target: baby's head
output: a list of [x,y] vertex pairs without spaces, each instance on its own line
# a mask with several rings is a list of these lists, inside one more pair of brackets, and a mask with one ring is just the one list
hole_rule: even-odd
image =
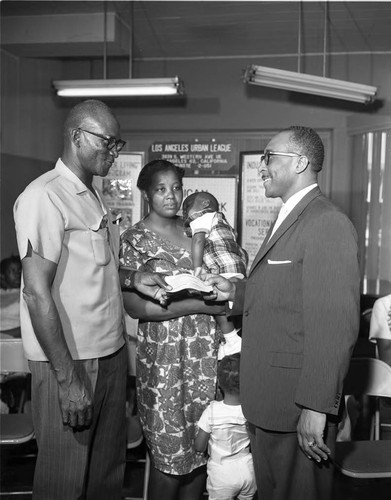
[[1,280],[1,287],[4,289],[15,289],[21,287],[21,278],[22,266],[20,258],[17,256],[12,256],[2,260],[0,264]]
[[240,394],[239,385],[240,359],[240,353],[236,353],[231,355],[225,356],[220,362],[217,369],[217,376],[219,385],[222,390],[225,394]]
[[197,212],[202,213],[206,209],[214,212],[219,210],[219,204],[216,198],[209,192],[200,191],[191,194],[184,200],[183,205],[183,216],[185,221],[190,217],[195,220]]

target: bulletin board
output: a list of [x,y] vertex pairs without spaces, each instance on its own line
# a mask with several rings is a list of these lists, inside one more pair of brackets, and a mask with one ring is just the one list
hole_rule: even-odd
[[121,218],[120,227],[121,232],[129,228],[141,219],[142,211],[141,193],[137,187],[137,180],[142,167],[144,164],[144,152],[120,152],[118,156],[106,177],[94,177],[94,183],[102,192],[107,205],[111,210],[112,214]]
[[241,196],[239,224],[239,234],[241,246],[248,252],[249,258],[249,269],[272,223],[277,217],[282,201],[280,198],[266,198],[265,191],[259,171],[261,151],[256,151],[252,152],[240,152],[240,188]]

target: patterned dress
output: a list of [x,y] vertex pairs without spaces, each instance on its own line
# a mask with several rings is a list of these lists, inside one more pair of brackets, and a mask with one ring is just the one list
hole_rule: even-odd
[[[204,456],[195,453],[193,446],[197,430],[197,423],[203,412],[215,395],[217,359],[217,344],[214,318],[210,315],[196,314],[160,322],[139,322],[137,353],[137,383],[138,409],[146,441],[151,452],[154,465],[160,471],[171,474],[181,475],[186,474],[206,463]],[[133,269],[148,271],[156,271],[174,274],[191,271],[192,265],[190,253],[185,249],[176,246],[150,230],[141,222],[124,232],[121,238],[121,265]]]

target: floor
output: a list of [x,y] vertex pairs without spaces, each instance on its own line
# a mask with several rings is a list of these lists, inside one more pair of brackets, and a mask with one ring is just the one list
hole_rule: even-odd
[[[36,445],[34,440],[23,445],[10,447],[0,446],[1,473],[0,478],[0,489],[1,499],[10,500],[17,498],[21,500],[32,500],[31,494],[36,454]],[[390,500],[391,478],[383,479],[360,480],[349,478],[337,473],[336,478],[336,492],[334,500]],[[143,495],[145,447],[143,443],[136,448],[127,451],[127,461],[123,489],[123,500],[141,500]],[[365,414],[369,413],[365,407],[361,407],[355,430],[355,439],[369,439],[369,425]],[[16,495],[6,495],[10,491],[31,492],[26,494]],[[389,433],[383,435],[383,438],[389,439],[391,444],[391,428]],[[205,492],[204,499],[208,497]]]
[[[13,500],[17,498],[21,500],[32,500],[31,492],[35,460],[35,444],[30,444],[19,450],[17,454],[9,449],[1,448],[2,471],[1,476],[1,498],[5,500]],[[391,479],[373,480],[355,480],[338,474],[336,478],[336,495],[334,500],[390,500]],[[145,451],[143,444],[133,450],[128,450],[127,463],[123,491],[123,500],[142,499],[144,472],[144,464],[136,461],[145,457]],[[22,492],[30,490],[30,494],[16,495],[7,495],[6,492],[13,490]],[[22,457],[21,451],[28,454]]]
[[[0,484],[1,500],[32,500],[31,494],[35,462],[36,450],[35,441],[29,444],[19,446],[17,452],[14,447],[0,447],[1,459],[1,473]],[[144,468],[145,448],[142,443],[137,449],[127,451],[127,462],[123,490],[123,500],[142,499],[144,479]],[[7,491],[30,492],[29,494],[11,495],[6,494]]]

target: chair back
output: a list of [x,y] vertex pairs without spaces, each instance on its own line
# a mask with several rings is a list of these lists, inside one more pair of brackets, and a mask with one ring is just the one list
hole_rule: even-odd
[[12,339],[4,338],[0,338],[0,356],[1,360],[0,371],[4,373],[5,372],[30,372],[28,362],[26,358],[24,353],[22,340],[13,338]]
[[352,358],[348,373],[344,385],[344,393],[347,395],[353,394],[358,396],[362,396],[366,395],[370,396],[387,397],[391,397],[391,366],[381,360],[374,358]]

